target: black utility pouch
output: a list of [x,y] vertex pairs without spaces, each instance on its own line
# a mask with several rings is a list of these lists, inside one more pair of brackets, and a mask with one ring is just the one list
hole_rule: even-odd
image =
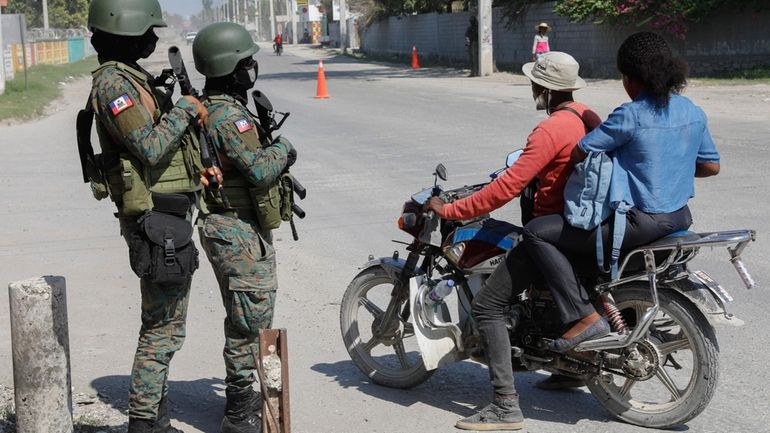
[[[141,235],[147,244],[146,248],[137,249],[137,264],[143,262],[144,266],[131,266],[137,274],[152,283],[162,286],[183,286],[199,266],[198,251],[192,240],[193,227],[184,217],[168,214],[154,210],[146,213],[138,221],[143,233]],[[140,250],[148,256],[138,258]]]

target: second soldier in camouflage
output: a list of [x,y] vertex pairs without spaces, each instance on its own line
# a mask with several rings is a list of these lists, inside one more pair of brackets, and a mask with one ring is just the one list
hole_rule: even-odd
[[257,63],[253,57],[259,49],[243,27],[230,23],[217,23],[200,30],[192,46],[196,69],[206,77],[205,103],[209,111],[209,131],[221,160],[224,180],[222,193],[226,195],[230,206],[225,206],[219,192],[206,191],[206,203],[210,213],[202,218],[200,233],[201,243],[212,265],[219,285],[226,314],[224,326],[225,336],[224,356],[226,372],[226,409],[220,429],[221,433],[256,433],[261,431],[259,414],[262,398],[253,390],[255,363],[251,349],[259,350],[259,330],[271,326],[277,286],[275,253],[273,248],[271,231],[280,223],[280,216],[276,217],[279,202],[278,183],[280,175],[296,158],[296,151],[287,140],[280,138],[271,143],[259,131],[258,123],[246,108],[247,94],[256,81]]

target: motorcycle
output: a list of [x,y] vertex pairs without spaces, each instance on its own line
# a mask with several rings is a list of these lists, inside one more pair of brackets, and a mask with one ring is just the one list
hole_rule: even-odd
[[274,49],[274,53],[279,56],[281,56],[283,51],[283,45],[274,43],[273,47]]
[[[703,247],[727,247],[729,258],[748,290],[756,286],[740,257],[746,246],[757,238],[754,229],[703,233],[680,231],[621,255],[619,273],[614,280],[591,265],[577,268],[597,311],[609,321],[613,331],[607,336],[583,342],[564,355],[547,350],[549,342],[559,337],[563,329],[557,309],[548,289],[536,284],[522,294],[507,312],[514,370],[542,370],[583,380],[592,394],[616,418],[643,427],[668,428],[686,423],[705,410],[716,389],[719,372],[719,350],[714,324],[740,326],[743,322],[727,311],[726,304],[733,300],[729,293],[705,272],[687,266]],[[471,303],[487,277],[519,241],[523,228],[485,216],[468,221],[447,221],[423,210],[424,203],[434,195],[448,202],[463,198],[484,187],[486,183],[444,191],[438,181],[447,181],[446,168],[439,163],[434,173],[434,186],[411,196],[398,221],[399,228],[414,238],[406,247],[406,260],[396,250],[390,257],[370,258],[348,286],[341,303],[340,322],[343,341],[354,364],[376,384],[405,390],[425,382],[437,368],[469,358],[483,362],[483,347],[471,313]],[[509,154],[505,167],[511,167],[522,151]],[[505,168],[490,175],[494,179]]]

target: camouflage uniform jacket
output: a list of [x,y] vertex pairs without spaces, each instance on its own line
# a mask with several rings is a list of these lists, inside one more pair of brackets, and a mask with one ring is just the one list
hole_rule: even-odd
[[[284,138],[280,137],[270,143],[261,135],[256,121],[248,110],[234,98],[228,95],[211,95],[204,102],[209,111],[209,131],[222,160],[222,168],[224,179],[224,189],[234,207],[240,207],[238,203],[232,202],[242,195],[238,189],[253,188],[263,192],[276,183],[287,164],[287,157],[292,145]],[[217,195],[206,193],[206,202],[208,207],[214,209],[223,207]]]

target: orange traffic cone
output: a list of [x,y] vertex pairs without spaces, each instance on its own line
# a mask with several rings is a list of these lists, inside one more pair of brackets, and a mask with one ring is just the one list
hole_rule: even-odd
[[412,68],[415,69],[419,69],[420,67],[417,50],[415,45],[413,45],[412,54]]
[[319,66],[317,80],[317,93],[315,97],[317,99],[326,99],[330,98],[327,87],[323,63],[322,59],[319,63]]

